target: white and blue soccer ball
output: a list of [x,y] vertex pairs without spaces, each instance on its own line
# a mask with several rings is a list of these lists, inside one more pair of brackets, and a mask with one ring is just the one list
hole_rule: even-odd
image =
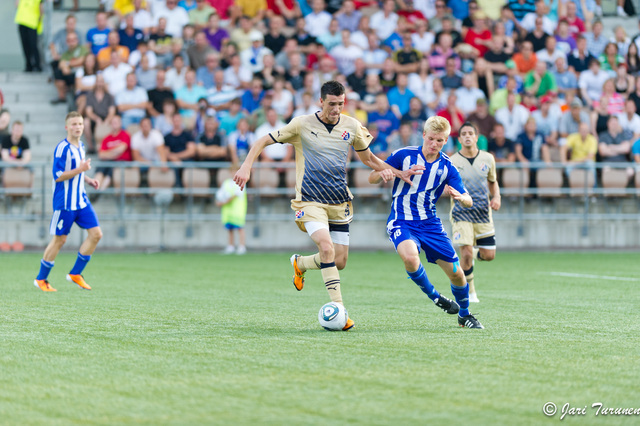
[[337,331],[341,330],[345,327],[348,317],[347,309],[342,304],[335,302],[330,302],[324,305],[323,305],[319,312],[318,317],[320,325],[327,330],[332,331]]

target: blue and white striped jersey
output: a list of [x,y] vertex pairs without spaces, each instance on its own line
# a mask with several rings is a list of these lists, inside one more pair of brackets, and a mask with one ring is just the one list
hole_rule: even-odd
[[426,167],[422,175],[413,175],[411,186],[397,177],[394,182],[392,194],[392,209],[388,219],[388,224],[398,220],[411,221],[417,221],[437,219],[436,210],[436,203],[447,184],[462,193],[467,192],[463,184],[459,173],[447,155],[441,152],[439,159],[429,164],[422,152],[422,146],[409,146],[395,151],[387,158],[386,163],[399,170],[408,170],[414,165],[422,165]]
[[85,151],[83,142],[79,140],[79,147],[72,145],[66,138],[56,146],[54,153],[53,174],[53,210],[78,210],[86,207],[89,203],[85,188],[84,181],[85,173],[80,173],[71,179],[60,182],[56,182],[62,173],[77,168],[81,161],[85,160]]

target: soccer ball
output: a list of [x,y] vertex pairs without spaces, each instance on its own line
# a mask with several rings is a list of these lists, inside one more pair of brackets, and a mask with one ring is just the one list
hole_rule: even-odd
[[338,331],[343,329],[348,319],[348,312],[342,304],[335,302],[330,302],[324,305],[323,305],[319,312],[318,317],[320,325],[327,330],[332,331]]

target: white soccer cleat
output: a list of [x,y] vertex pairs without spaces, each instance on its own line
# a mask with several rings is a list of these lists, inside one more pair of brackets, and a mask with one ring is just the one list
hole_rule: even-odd
[[223,254],[227,254],[226,255],[235,253],[235,247],[232,245],[228,245],[223,252]]
[[245,246],[239,246],[236,251],[235,250],[236,255],[242,255],[246,254],[247,250]]

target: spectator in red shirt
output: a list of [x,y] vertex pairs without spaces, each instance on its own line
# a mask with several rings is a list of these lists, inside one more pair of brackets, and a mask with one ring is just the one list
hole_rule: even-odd
[[[111,131],[103,140],[99,151],[98,156],[101,161],[132,161],[130,136],[126,131],[122,129],[122,122],[120,116],[116,115],[110,120]],[[100,182],[99,190],[106,190],[110,185],[113,174],[113,167],[99,167],[96,172],[95,179]]]
[[474,26],[467,31],[464,37],[464,42],[472,46],[477,52],[477,57],[484,57],[485,53],[488,51],[492,36],[491,32],[487,26],[487,15],[482,11],[476,11],[474,14],[472,20]]
[[454,150],[455,144],[458,137],[458,130],[465,121],[465,117],[461,110],[456,106],[457,100],[456,94],[452,91],[449,95],[447,101],[447,106],[441,110],[437,112],[437,116],[443,117],[448,120],[451,126],[451,131],[449,140],[445,146],[445,151],[448,155]]
[[426,18],[422,12],[414,8],[414,0],[404,0],[405,7],[397,12],[398,16],[406,18],[407,28],[413,32],[416,28],[416,23],[422,20],[426,20]]
[[577,39],[577,36],[585,32],[586,28],[584,23],[577,15],[577,7],[575,3],[569,0],[566,4],[566,16],[561,19],[565,20],[569,26],[569,31],[570,35]]

